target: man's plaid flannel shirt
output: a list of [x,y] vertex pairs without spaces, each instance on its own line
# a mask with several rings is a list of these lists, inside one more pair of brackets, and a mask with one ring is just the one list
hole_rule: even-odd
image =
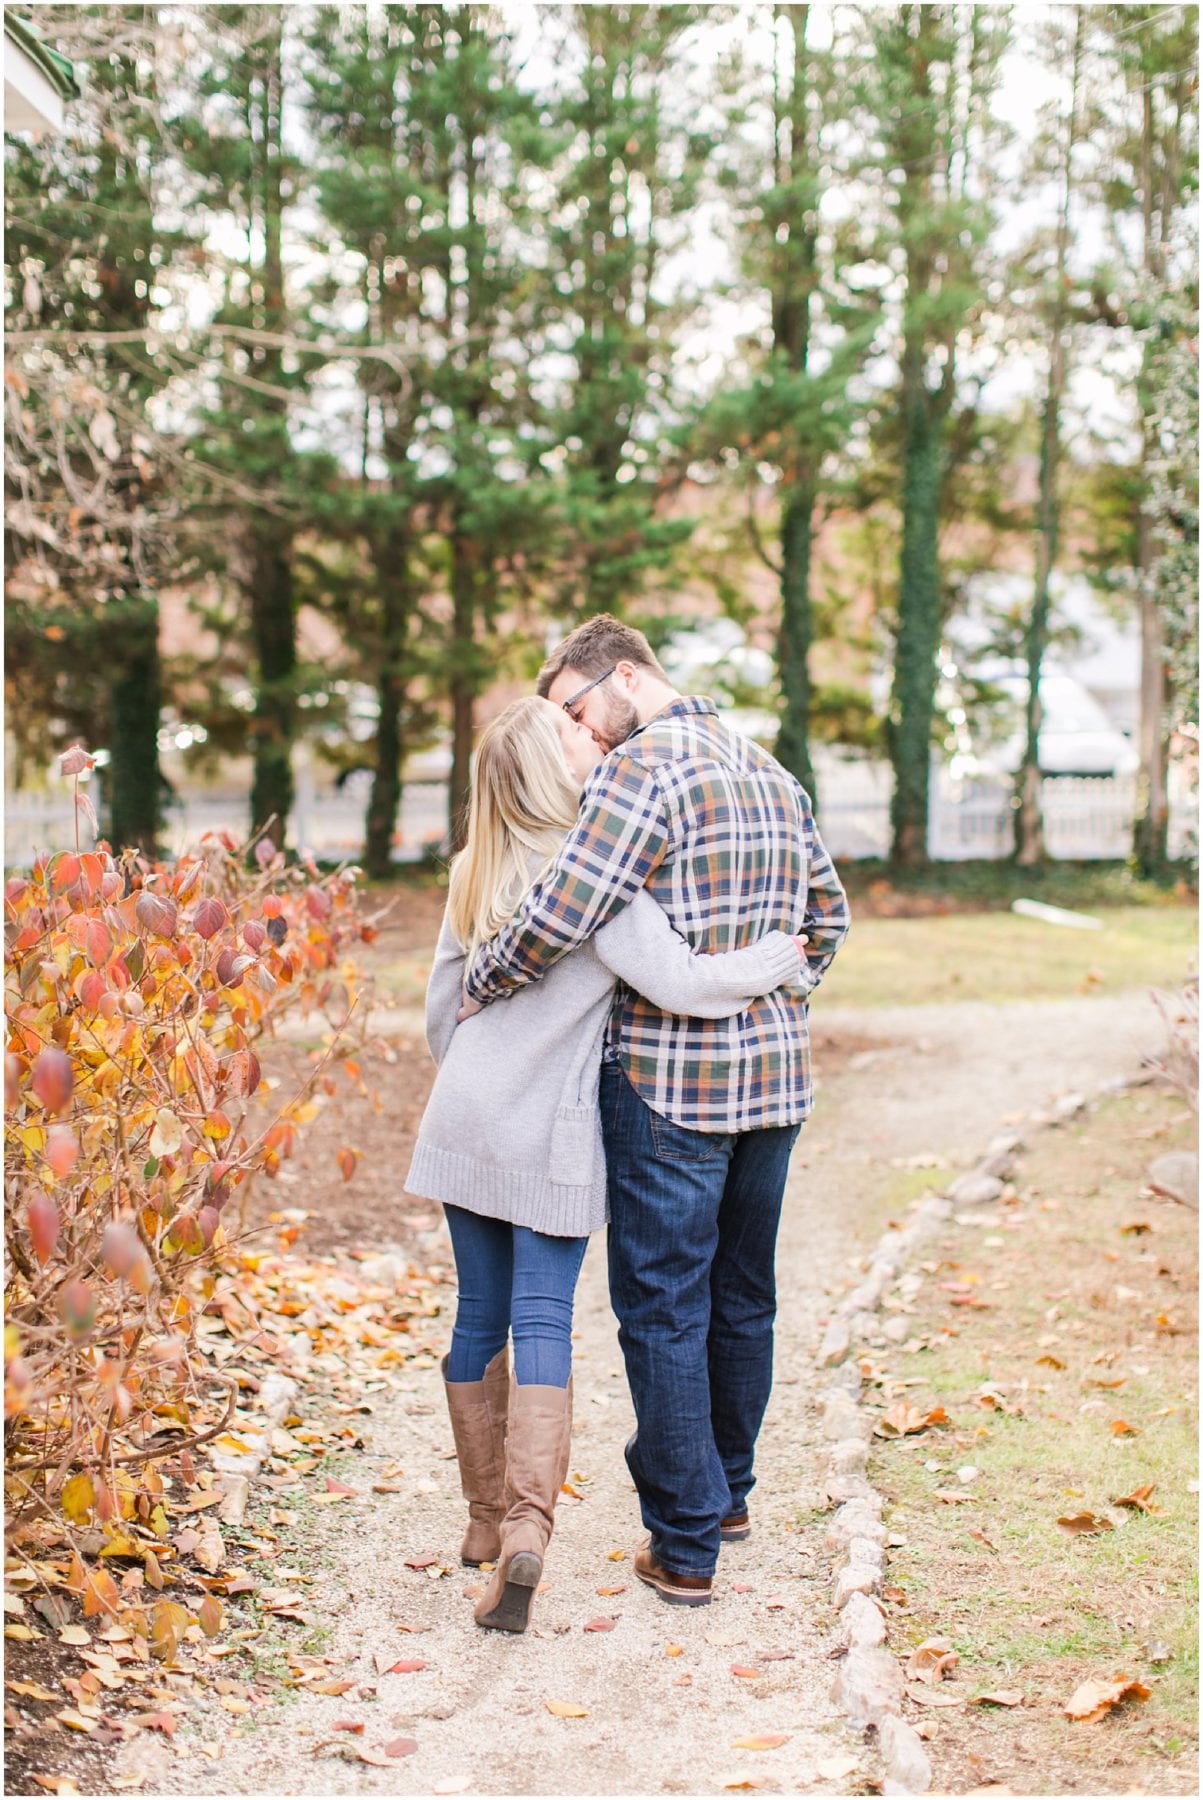
[[646,886],[683,937],[697,950],[712,952],[744,947],[771,929],[808,934],[807,978],[795,986],[778,988],[729,1019],[705,1020],[666,1013],[619,984],[607,1044],[650,1109],[694,1130],[722,1133],[794,1123],[806,1118],[813,1104],[806,1002],[849,928],[847,899],[815,826],[809,801],[799,784],[762,748],[724,727],[710,699],[682,697],[601,761],[584,788],[578,822],[548,874],[531,890],[511,922],[479,949],[466,974],[467,992],[486,1003],[541,977],[554,962],[590,936]]

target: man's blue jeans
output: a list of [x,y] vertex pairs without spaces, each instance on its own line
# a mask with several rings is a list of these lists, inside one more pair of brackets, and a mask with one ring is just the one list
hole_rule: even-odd
[[587,1238],[554,1237],[446,1204],[445,1211],[456,1263],[459,1293],[446,1377],[453,1382],[477,1381],[513,1332],[515,1380],[521,1385],[567,1386],[571,1370],[571,1333],[575,1287],[587,1245]]
[[789,1158],[799,1126],[720,1134],[692,1131],[655,1114],[638,1095],[617,1063],[606,1062],[601,1073],[601,1103],[611,1211],[608,1239],[610,1286],[638,1426],[625,1451],[654,1555],[669,1571],[712,1575],[718,1560],[721,1518],[743,1509],[753,1481],[753,1452],[771,1388],[775,1295],[775,1246]]

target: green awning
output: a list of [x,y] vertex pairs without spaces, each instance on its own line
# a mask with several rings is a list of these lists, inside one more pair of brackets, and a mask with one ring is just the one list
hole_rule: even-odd
[[45,44],[38,29],[29,22],[7,11],[4,15],[4,31],[37,67],[64,100],[80,97],[80,90],[72,63]]

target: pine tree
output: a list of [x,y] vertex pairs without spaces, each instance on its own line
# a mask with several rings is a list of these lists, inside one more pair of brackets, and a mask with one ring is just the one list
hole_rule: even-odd
[[683,323],[686,308],[660,291],[661,267],[687,228],[712,140],[690,117],[685,51],[688,35],[706,9],[687,4],[615,4],[564,8],[569,32],[549,109],[560,148],[552,166],[548,275],[554,289],[554,342],[572,362],[550,425],[562,477],[561,569],[557,587],[561,613],[621,612],[667,567],[692,528],[691,521],[662,517],[663,492],[681,478],[687,457],[672,448],[670,429],[674,419],[673,331]]
[[[295,450],[291,421],[295,392],[308,374],[286,350],[294,319],[286,284],[284,250],[286,217],[301,165],[284,138],[294,29],[289,9],[269,4],[204,8],[199,67],[192,73],[197,110],[176,122],[176,136],[198,187],[194,199],[229,226],[241,248],[224,256],[222,301],[215,314],[222,350],[214,375],[217,403],[203,407],[195,421],[210,464],[223,476],[219,492],[193,495],[193,517],[208,522],[199,561],[217,567],[239,594],[252,655],[255,698],[250,734],[253,763],[250,824],[283,847],[294,790],[290,756],[297,727],[298,672],[296,638],[295,547],[299,523],[311,510],[315,470]],[[212,532],[219,505],[224,529]]]
[[[844,265],[857,263],[851,231],[836,229],[822,217],[824,197],[848,173],[836,139],[850,98],[849,43],[837,37],[818,48],[812,7],[804,5],[775,8],[770,93],[766,107],[751,99],[752,73],[739,56],[728,77],[740,98],[730,122],[759,125],[753,154],[734,157],[724,179],[740,232],[745,274],[767,297],[769,319],[767,353],[753,337],[748,353],[755,372],[747,384],[723,387],[708,410],[707,433],[747,489],[747,527],[754,551],[781,584],[776,658],[783,706],[775,753],[812,795],[815,787],[810,745],[813,701],[809,654],[815,638],[813,544],[820,509],[839,489],[838,453],[847,447],[857,410],[853,387],[878,319],[875,293],[871,313],[844,276]],[[773,470],[779,547],[774,554],[757,522],[756,500],[766,465]],[[738,146],[742,135],[733,128],[728,141]]]
[[979,262],[991,219],[982,197],[993,137],[990,104],[1009,25],[1005,8],[908,4],[868,16],[873,55],[867,82],[867,99],[881,139],[879,166],[886,185],[887,222],[878,254],[900,264],[903,287],[899,358],[901,533],[896,630],[887,739],[895,782],[891,815],[893,860],[905,867],[926,861],[930,774],[939,640],[941,627],[940,528],[964,337],[981,300]]

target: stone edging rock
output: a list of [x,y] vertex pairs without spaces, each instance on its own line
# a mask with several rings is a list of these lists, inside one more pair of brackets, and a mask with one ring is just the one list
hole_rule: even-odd
[[[978,1161],[940,1193],[922,1198],[904,1229],[888,1231],[869,1258],[860,1283],[839,1303],[826,1328],[816,1359],[819,1369],[830,1371],[827,1384],[818,1391],[823,1437],[831,1444],[824,1481],[826,1496],[835,1508],[825,1542],[837,1559],[832,1592],[843,1649],[832,1697],[854,1727],[875,1730],[884,1768],[882,1793],[901,1796],[927,1793],[932,1781],[931,1763],[919,1734],[900,1715],[905,1680],[898,1659],[886,1649],[885,1617],[879,1598],[884,1579],[886,1534],[882,1496],[871,1485],[866,1473],[873,1420],[860,1403],[861,1381],[857,1367],[846,1362],[854,1344],[875,1329],[882,1298],[920,1244],[959,1207],[991,1204],[1002,1197],[1017,1152],[1038,1132],[1067,1123],[1087,1106],[1086,1097],[1075,1092],[1061,1097],[1052,1108],[1026,1117],[1023,1137],[1010,1133],[993,1138]],[[1128,1078],[1101,1085],[1097,1097],[1134,1085]]]
[[224,1497],[217,1514],[222,1523],[235,1526],[242,1523],[254,1484],[271,1452],[271,1436],[293,1409],[298,1390],[297,1381],[273,1371],[264,1378],[256,1397],[257,1423],[250,1425],[240,1422],[237,1427],[237,1436],[251,1447],[248,1452],[229,1452],[214,1446],[209,1448],[209,1459],[217,1474]]

